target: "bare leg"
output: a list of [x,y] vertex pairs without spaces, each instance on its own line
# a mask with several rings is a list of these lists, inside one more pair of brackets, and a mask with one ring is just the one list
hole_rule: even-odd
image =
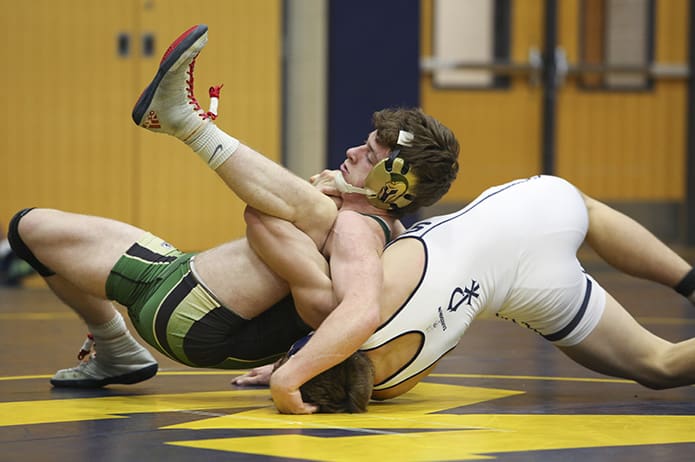
[[268,215],[280,218],[288,221],[310,236],[318,248],[322,248],[335,220],[337,209],[334,201],[320,192],[308,182],[298,177],[283,167],[246,146],[241,144],[232,156],[227,159],[216,171],[229,187],[248,205]]
[[[69,282],[72,286],[65,286],[67,291],[64,296],[56,292],[59,297],[69,299],[75,295],[68,292],[77,290],[105,300],[105,283],[112,268],[124,252],[146,232],[128,224],[104,218],[70,213],[48,209],[35,209],[23,217],[19,223],[19,232],[23,240],[40,262],[52,270],[65,281]],[[56,281],[54,290],[61,291],[65,285]]]
[[318,192],[311,185],[219,129],[199,106],[193,91],[193,72],[196,59],[207,42],[207,26],[199,25],[184,32],[165,53],[155,77],[137,100],[133,113],[133,119],[136,124],[153,132],[169,134],[184,142],[206,162],[245,203],[269,215],[288,220],[303,231],[309,233],[320,249],[331,228],[337,212],[334,202]]
[[112,383],[135,383],[152,377],[157,372],[157,363],[150,353],[131,336],[122,317],[105,295],[105,283],[111,269],[120,257],[144,232],[137,228],[112,220],[45,209],[35,209],[23,216],[19,222],[18,230],[22,240],[40,262],[56,274],[44,278],[52,291],[84,320],[99,349],[99,359],[92,359],[75,367],[58,371],[51,381],[54,386],[95,388]]
[[227,243],[201,253],[196,256],[195,263],[196,272],[201,279],[223,304],[242,317],[248,319],[254,318],[286,296],[290,292],[287,283],[270,270],[267,266],[250,247],[245,238]]
[[60,300],[75,311],[84,321],[87,325],[96,326],[110,322],[117,314],[117,310],[111,302],[103,298],[96,297],[85,292],[79,289],[60,275],[56,275],[45,278],[47,284]]
[[589,229],[585,241],[608,263],[614,267],[630,275],[654,281],[670,287],[676,286],[690,270],[692,266],[637,222],[623,214],[588,196],[584,196],[585,201],[589,215]]
[[629,314],[610,294],[606,294],[606,306],[600,322],[591,334],[577,345],[560,349],[576,362],[594,371],[612,376],[630,379],[650,388],[661,389],[695,384],[695,339],[691,339],[674,344],[654,335],[639,324]]

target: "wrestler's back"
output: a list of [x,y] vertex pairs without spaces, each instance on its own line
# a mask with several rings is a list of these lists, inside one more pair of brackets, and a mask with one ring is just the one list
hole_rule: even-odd
[[534,177],[491,188],[459,212],[422,221],[412,227],[388,247],[383,258],[385,272],[382,305],[382,326],[364,347],[374,362],[377,373],[375,383],[380,384],[391,378],[374,396],[384,398],[396,396],[410,388],[432,369],[437,360],[456,345],[472,320],[479,315],[494,315],[516,299],[515,283],[525,283],[529,260],[524,257],[529,248],[529,239],[536,240],[536,229],[546,227],[552,230],[558,226],[556,218],[560,214],[543,208],[549,198],[573,189],[571,185],[555,177]]
[[[399,238],[389,245],[382,258],[384,266],[384,287],[381,306],[381,320],[388,326],[369,340],[378,347],[366,351],[375,366],[375,385],[384,382],[413,361],[425,342],[424,336],[438,335],[439,346],[427,349],[441,356],[449,350],[443,344],[454,345],[472,320],[487,303],[478,303],[475,309],[465,313],[463,308],[459,313],[457,327],[451,321],[447,330],[447,319],[456,313],[446,312],[451,299],[451,287],[459,287],[462,273],[469,273],[460,266],[470,260],[462,258],[460,254],[476,259],[473,242],[479,242],[472,236],[456,239],[455,234],[462,231],[460,225],[447,226],[447,236],[442,239],[435,238],[436,245],[431,245],[432,240],[423,240],[420,232],[409,232],[404,235],[409,238]],[[436,361],[431,366],[411,377],[383,390],[375,390],[373,397],[379,399],[388,399],[408,391],[434,368]],[[449,216],[425,220],[428,230],[432,223],[439,223]],[[442,256],[447,253],[452,257],[448,264],[442,264]],[[385,332],[393,329],[395,323],[401,326],[395,329],[400,335]],[[480,302],[488,299],[488,294],[482,294]],[[484,224],[479,223],[480,230],[488,227]],[[442,244],[454,240],[456,245]],[[476,251],[483,251],[481,246]],[[428,245],[426,252],[425,241]]]

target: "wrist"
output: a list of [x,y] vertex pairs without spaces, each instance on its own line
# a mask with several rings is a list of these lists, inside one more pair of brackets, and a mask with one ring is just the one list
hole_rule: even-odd
[[293,362],[291,358],[271,374],[270,381],[270,388],[279,391],[289,392],[288,393],[297,391],[304,382],[293,369],[292,364]]

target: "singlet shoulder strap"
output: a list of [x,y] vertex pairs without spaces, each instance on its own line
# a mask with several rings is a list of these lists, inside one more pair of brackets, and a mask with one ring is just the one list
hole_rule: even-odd
[[384,218],[378,215],[374,215],[363,213],[359,213],[362,215],[374,219],[381,227],[384,233],[385,237],[385,242],[388,243],[391,239],[391,229],[390,227]]

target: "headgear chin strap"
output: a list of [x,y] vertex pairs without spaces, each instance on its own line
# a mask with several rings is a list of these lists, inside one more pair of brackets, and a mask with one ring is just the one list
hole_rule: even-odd
[[338,171],[334,179],[335,185],[339,192],[344,193],[354,193],[366,195],[374,194],[374,192],[364,188],[356,187],[346,182],[343,176],[342,172]]
[[416,198],[411,192],[417,183],[417,179],[414,173],[410,171],[409,167],[406,161],[398,156],[400,150],[395,150],[386,158],[377,163],[371,170],[366,179],[364,188],[356,187],[346,182],[340,171],[336,176],[335,181],[337,189],[342,193],[356,193],[365,195],[370,204],[378,208],[386,210],[397,210],[410,204]]

